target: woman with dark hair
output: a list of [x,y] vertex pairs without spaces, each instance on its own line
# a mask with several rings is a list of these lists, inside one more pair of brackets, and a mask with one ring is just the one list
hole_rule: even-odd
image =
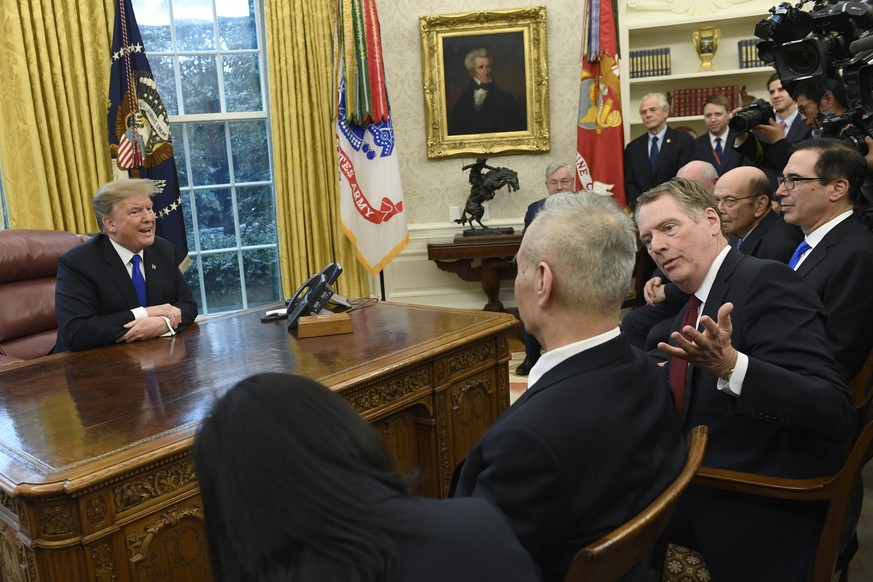
[[511,581],[539,580],[537,569],[497,510],[481,498],[438,500],[407,495],[407,483],[400,477],[376,429],[370,426],[339,396],[317,382],[297,375],[271,373],[254,375],[238,383],[216,402],[211,413],[204,420],[195,439],[194,458],[202,495],[209,548],[217,581],[392,581],[401,582],[506,580]]

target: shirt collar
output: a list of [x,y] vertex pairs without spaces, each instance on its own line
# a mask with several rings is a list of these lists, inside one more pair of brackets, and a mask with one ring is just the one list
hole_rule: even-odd
[[143,259],[143,250],[138,253],[134,253],[125,247],[119,244],[115,241],[107,236],[113,247],[122,261],[123,265],[128,265],[130,262],[134,254],[138,254]]
[[795,109],[793,113],[784,119],[781,120],[786,123],[785,132],[787,133],[798,116],[800,111],[795,107]]
[[702,305],[705,304],[712,287],[717,274],[723,263],[730,249],[730,245],[725,245],[713,261],[703,281],[698,289],[693,293],[701,302],[701,307],[699,312],[703,313]]
[[827,234],[840,223],[848,218],[852,215],[853,210],[849,209],[820,226],[804,238],[811,248],[813,248],[822,241]]
[[655,134],[648,133],[649,138],[649,142],[650,146],[653,137],[657,137],[658,141],[659,147],[663,145],[667,127],[666,123],[664,127],[659,133]]
[[542,355],[530,371],[528,378],[528,387],[532,386],[544,375],[550,370],[571,357],[602,344],[621,335],[618,326],[611,330],[593,337],[582,340],[548,351]]
[[716,135],[709,132],[708,134],[710,139],[711,145],[714,149],[716,144],[715,141],[716,138],[721,138],[721,143],[723,148],[726,148],[728,128],[724,128],[726,129],[721,133],[723,134]]

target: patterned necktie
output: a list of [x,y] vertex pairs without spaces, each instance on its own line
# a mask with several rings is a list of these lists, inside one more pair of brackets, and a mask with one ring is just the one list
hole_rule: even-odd
[[131,278],[141,306],[146,307],[146,287],[144,278],[140,269],[141,258],[138,254],[134,254],[131,260],[132,268]]
[[716,136],[715,141],[715,146],[714,151],[717,163],[720,168],[722,164],[723,154],[723,149],[721,143],[721,138]]
[[788,266],[794,269],[801,258],[808,250],[812,248],[804,239],[798,246],[788,263]]
[[652,142],[650,152],[650,164],[653,175],[655,170],[658,155],[659,153],[658,141],[658,137],[656,136],[652,138]]
[[784,133],[787,127],[787,123],[783,120],[780,120],[780,123],[779,123]]
[[[669,378],[669,384],[674,400],[674,405],[677,417],[681,424],[684,408],[684,402],[688,362],[680,358],[674,357],[670,359]],[[681,331],[686,326],[696,327],[701,301],[696,296],[692,295],[688,299],[687,309],[683,317],[679,331]]]

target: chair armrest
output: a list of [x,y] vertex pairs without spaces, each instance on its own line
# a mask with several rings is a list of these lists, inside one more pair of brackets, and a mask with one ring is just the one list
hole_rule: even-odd
[[829,498],[828,486],[832,483],[833,476],[799,479],[773,477],[757,474],[707,467],[700,467],[691,484],[737,492],[776,498],[800,500],[812,500]]

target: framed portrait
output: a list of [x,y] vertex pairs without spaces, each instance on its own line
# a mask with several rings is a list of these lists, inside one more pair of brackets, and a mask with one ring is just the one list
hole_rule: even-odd
[[547,152],[550,147],[548,76],[546,37],[546,10],[544,6],[513,9],[427,16],[420,17],[427,151],[428,159],[486,154],[535,152]]

